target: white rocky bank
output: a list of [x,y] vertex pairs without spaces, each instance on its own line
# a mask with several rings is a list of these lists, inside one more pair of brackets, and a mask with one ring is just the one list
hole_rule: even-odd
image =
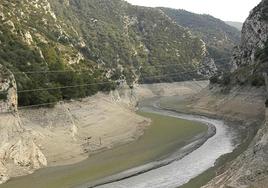
[[[144,98],[158,96],[186,95],[198,92],[209,84],[206,80],[203,82],[190,82],[167,84],[160,84],[137,86],[132,90],[125,86],[108,94],[99,93],[94,96],[86,98],[80,101],[60,102],[53,108],[27,109],[18,111],[15,109],[0,114],[0,183],[6,182],[9,178],[32,173],[37,169],[47,166],[64,165],[76,163],[86,159],[90,154],[119,145],[134,141],[143,135],[144,131],[150,124],[150,120],[140,116],[135,113],[137,102]],[[13,95],[17,98],[15,88],[11,88]],[[18,101],[13,101],[16,105]]]
[[22,124],[20,120],[19,116],[17,112],[17,92],[15,80],[12,74],[6,69],[1,66],[0,69],[0,91],[4,97],[0,101],[0,162],[0,183],[3,183],[9,179],[9,175],[14,172],[25,173],[25,170],[29,172],[33,170],[48,165],[45,157],[35,142],[35,137],[40,136],[31,130],[27,130]]
[[[81,101],[63,102],[58,103],[54,108],[48,108],[17,110],[17,100],[16,85],[14,78],[11,74],[7,74],[7,70],[0,72],[1,78],[0,87],[3,91],[7,91],[6,99],[0,100],[2,109],[0,115],[0,184],[6,182],[9,178],[33,173],[35,170],[46,166],[63,165],[75,163],[84,160],[92,153],[118,145],[133,141],[141,136],[146,128],[150,124],[150,120],[139,116],[135,114],[136,99],[130,90],[122,88],[118,91],[111,92],[109,95],[100,93],[92,97],[86,98]],[[9,75],[4,77],[3,75]]]

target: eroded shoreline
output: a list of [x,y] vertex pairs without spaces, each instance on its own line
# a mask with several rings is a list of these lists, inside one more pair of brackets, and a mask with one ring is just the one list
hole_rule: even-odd
[[[142,166],[134,168],[112,176],[102,179],[98,181],[86,184],[75,188],[89,188],[98,187],[104,185],[123,180],[133,177],[137,176],[150,171],[170,164],[183,158],[201,146],[208,140],[213,137],[216,133],[216,128],[214,124],[208,121],[208,118],[201,116],[195,116],[180,114],[176,112],[171,110],[167,110],[153,103],[149,108],[146,104],[140,109],[143,111],[169,116],[188,120],[201,122],[207,124],[208,128],[207,132],[205,134],[199,135],[192,139],[188,141],[188,144],[182,148],[176,151],[162,160],[152,162]],[[159,100],[152,99],[156,102]]]
[[[173,123],[165,120],[171,119],[169,120],[177,119],[171,117],[170,118],[160,115],[152,115],[155,116],[164,117],[160,126],[160,127],[155,127],[155,125],[151,125],[143,137],[132,143],[105,151],[99,154],[94,154],[93,159],[86,160],[80,164],[77,164],[69,166],[65,166],[48,168],[40,170],[33,174],[29,176],[12,179],[7,184],[0,187],[16,186],[23,187],[36,187],[33,185],[39,185],[39,187],[42,187],[44,181],[39,179],[44,175],[48,176],[48,182],[44,185],[52,187],[72,187],[81,183],[97,179],[92,173],[96,170],[97,174],[102,168],[106,168],[102,177],[106,177],[110,175],[115,174],[134,167],[142,165],[147,163],[141,161],[135,165],[130,166],[124,169],[119,168],[115,165],[124,161],[118,160],[114,161],[113,158],[117,158],[122,159],[118,155],[122,152],[121,148],[128,148],[125,152],[129,153],[135,152],[135,154],[139,158],[145,155],[146,152],[151,155],[150,153],[154,152],[158,153],[158,157],[150,158],[152,159],[148,161],[155,161],[160,157],[165,158],[165,155],[175,151],[176,147],[182,147],[186,144],[185,141],[190,142],[199,138],[204,135],[196,131],[201,130],[203,134],[207,132],[207,126],[199,123],[190,121],[182,120],[178,119]],[[143,145],[143,139],[153,136],[153,137],[156,142],[148,143],[149,145],[154,144],[155,149],[150,147],[146,149]],[[108,174],[107,173],[106,167],[108,170],[111,163],[115,168],[114,173]],[[168,140],[159,139],[164,130],[166,136]],[[168,125],[167,131],[164,125],[166,123],[172,123],[173,128]],[[184,131],[184,128],[179,127],[188,127],[188,123],[190,127],[194,128],[194,130],[190,129]],[[159,145],[164,148],[159,151],[154,151]],[[34,181],[28,182],[29,178],[34,177],[40,177],[40,178],[34,178]],[[133,146],[138,144],[140,148],[139,150],[134,149]],[[110,159],[115,162],[106,164],[106,161]],[[157,134],[150,134],[151,130],[154,131],[154,130],[158,132]],[[64,181],[67,176],[69,180],[74,178],[74,183],[72,180]],[[190,135],[187,138],[181,134],[186,134]],[[162,126],[162,132],[157,130]],[[173,134],[174,130],[176,132],[182,132],[178,134],[176,133]],[[171,141],[170,138],[173,135],[174,138]],[[180,134],[184,139],[180,139]],[[125,159],[129,162],[129,157]],[[190,134],[189,130],[194,132]],[[161,140],[165,141],[162,144]],[[136,157],[132,158],[136,160]],[[146,158],[149,159],[147,155]],[[116,171],[120,169],[120,171]],[[197,136],[194,138],[192,137]]]

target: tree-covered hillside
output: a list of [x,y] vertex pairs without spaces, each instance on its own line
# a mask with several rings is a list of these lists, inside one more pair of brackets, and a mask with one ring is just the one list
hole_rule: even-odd
[[[124,74],[130,83],[139,76],[141,82],[147,82],[170,81],[189,79],[198,76],[196,73],[185,75],[175,75],[156,78],[158,76],[195,69],[202,64],[207,56],[205,47],[202,41],[197,37],[190,34],[188,30],[175,24],[165,15],[158,10],[153,8],[146,8],[137,6],[133,6],[121,0],[115,0],[111,1],[105,0],[93,0],[89,1],[81,0],[72,0],[65,3],[58,1],[51,1],[51,4],[55,11],[57,17],[61,19],[70,26],[76,29],[80,38],[81,36],[86,45],[84,50],[89,58],[97,62],[101,62],[107,66],[113,68],[118,66],[127,67]],[[170,64],[178,66],[165,66]],[[147,78],[153,76],[155,78]]]
[[64,99],[79,98],[94,94],[98,91],[108,91],[116,87],[118,81],[126,81],[130,87],[136,82],[150,82],[177,81],[207,77],[214,73],[215,67],[207,52],[206,45],[201,39],[194,35],[187,29],[175,24],[171,19],[158,9],[133,6],[122,0],[20,0],[2,0],[0,4],[0,63],[13,72],[17,81],[20,106],[54,102]]
[[[231,68],[230,62],[230,58],[233,53],[233,47],[239,44],[240,40],[240,31],[233,27],[218,19],[208,15],[195,14],[184,10],[180,10],[165,8],[160,8],[163,12],[176,21],[176,23],[182,26],[190,29],[193,34],[199,37],[207,44],[207,48],[210,56],[217,60],[216,62],[217,66],[220,70],[226,70],[226,68]],[[218,59],[223,59],[219,61]]]

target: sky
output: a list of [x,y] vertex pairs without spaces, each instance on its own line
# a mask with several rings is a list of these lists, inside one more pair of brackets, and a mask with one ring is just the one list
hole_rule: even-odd
[[247,17],[248,17],[250,10],[254,8],[261,0],[125,0],[132,4],[137,5],[153,7],[167,7],[179,9],[184,9],[191,12],[202,14],[209,14],[224,21],[233,21],[244,22]]

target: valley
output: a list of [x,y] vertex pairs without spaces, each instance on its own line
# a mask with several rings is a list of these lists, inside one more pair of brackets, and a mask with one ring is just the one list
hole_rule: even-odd
[[[268,75],[268,0],[260,0],[250,12],[241,29],[241,24],[236,22],[225,22],[211,15],[195,13],[173,7],[157,6],[151,7],[137,6],[123,0],[1,0],[0,5],[0,188],[86,188],[90,187],[107,188],[200,188],[266,188],[268,180]],[[242,5],[237,12],[229,13],[229,7],[221,6],[222,18],[234,16],[241,12],[250,11]],[[207,3],[205,9],[212,5],[218,10],[219,4]],[[204,4],[199,4],[200,11]]]
[[[106,149],[95,154],[90,154],[89,158],[79,163],[73,165],[57,166],[54,164],[64,164],[62,160],[66,153],[61,148],[60,158],[55,156],[53,160],[57,159],[59,163],[54,163],[49,157],[49,155],[45,154],[48,158],[48,165],[52,165],[56,167],[46,168],[39,170],[33,174],[28,176],[11,179],[8,183],[1,185],[0,187],[57,187],[72,187],[80,184],[84,182],[96,180],[135,167],[141,166],[151,162],[153,163],[160,160],[160,159],[165,161],[159,163],[157,166],[167,163],[166,158],[167,157],[184,146],[194,141],[197,142],[181,154],[182,156],[198,147],[214,134],[214,130],[210,130],[207,134],[207,126],[196,122],[192,122],[188,120],[183,120],[161,115],[154,114],[150,111],[148,112],[141,110],[138,114],[151,119],[152,123],[150,127],[146,128],[144,135],[140,137],[137,141],[127,144],[117,144],[117,146],[112,149]],[[130,142],[130,140],[126,140],[122,137],[117,139],[125,143]],[[115,116],[126,124],[130,120],[124,120],[119,116]],[[103,137],[101,147],[105,147],[105,137]],[[70,154],[75,158],[75,152],[70,150]],[[124,131],[123,127],[118,127],[117,131]],[[66,143],[60,147],[71,147]],[[146,169],[156,168],[149,165]],[[118,134],[115,131],[113,138]],[[101,129],[100,134],[106,129]],[[156,86],[155,89],[163,89]],[[190,89],[188,87],[188,91],[184,91],[189,93]],[[169,163],[175,159],[171,158]],[[49,146],[42,145],[49,149]],[[112,125],[114,130],[116,130],[116,128]],[[74,159],[68,162],[74,162]],[[192,83],[188,83],[189,87]],[[196,90],[200,90],[198,86]],[[148,89],[140,89],[146,91]]]
[[[179,186],[187,182],[213,166],[215,162],[220,156],[231,152],[242,143],[249,142],[253,136],[247,137],[249,133],[255,134],[252,128],[245,129],[233,120],[226,118],[224,122],[233,125],[223,128],[223,121],[208,120],[198,117],[176,114],[176,111],[161,111],[157,105],[168,109],[186,113],[191,113],[195,114],[194,110],[198,110],[198,106],[190,108],[191,102],[196,94],[207,87],[207,82],[182,82],[184,83],[161,84],[145,85],[139,86],[135,92],[136,99],[140,99],[139,106],[140,112],[137,113],[146,118],[150,118],[152,122],[151,126],[144,129],[144,135],[142,132],[128,144],[131,140],[121,137],[117,138],[119,142],[113,144],[112,149],[100,149],[105,147],[107,136],[102,135],[102,146],[99,145],[100,150],[90,154],[88,160],[85,153],[81,159],[78,152],[76,157],[74,151],[70,152],[72,160],[63,160],[66,155],[64,149],[68,142],[58,148],[58,157],[50,158],[49,153],[45,153],[50,167],[39,170],[31,175],[13,178],[5,184],[1,185],[0,187],[59,187],[88,187],[114,181],[123,177],[130,177],[141,172],[148,172],[135,177],[133,181],[133,185],[139,182],[139,176],[144,177],[147,173],[153,181],[155,179],[150,174],[168,168],[183,169],[176,164],[189,164],[182,161],[187,160],[195,161],[191,157],[196,155],[200,156],[199,151],[205,155],[209,152],[210,157],[215,152],[215,158],[212,158],[205,163],[203,167],[193,163],[193,168],[200,166],[200,171],[192,171],[195,172],[190,179],[182,179],[182,184],[176,178],[175,185]],[[120,91],[122,98],[112,103],[125,104],[123,102],[129,101],[125,97],[130,93],[129,89]],[[207,130],[207,126],[203,125],[198,125],[195,121],[206,123],[209,122],[217,126],[216,136],[213,129]],[[67,104],[71,114],[75,112],[77,117],[77,101],[72,104]],[[52,149],[54,155],[55,153],[53,146],[45,145],[45,141],[43,141],[44,152],[50,151],[46,149]],[[78,132],[76,138],[80,137],[84,134],[77,121],[75,121],[79,131]],[[20,115],[24,120],[28,110],[22,110]],[[129,122],[127,119],[123,120],[118,113],[115,117],[121,120],[120,122]],[[114,131],[122,131],[126,124],[122,127],[115,128],[112,124]],[[131,178],[122,181],[122,186],[126,181],[129,185]],[[236,156],[246,149],[242,148],[234,155]],[[162,183],[170,183],[173,176],[167,174],[171,179]],[[116,139],[117,132],[114,132],[111,136]],[[62,138],[61,134],[57,133],[54,128],[55,134]],[[218,151],[209,147],[222,148]],[[103,97],[98,96],[98,104]],[[223,138],[228,140],[224,141],[216,141]],[[202,113],[213,118],[213,115]],[[178,117],[186,120],[175,119],[174,117]],[[219,142],[220,146],[215,145],[215,142]],[[106,129],[101,129],[101,134]],[[33,121],[33,113],[30,119]],[[92,102],[88,105],[95,105]],[[110,112],[108,117],[112,117]],[[35,130],[40,130],[36,126]],[[227,147],[224,151],[222,147]],[[78,160],[84,160],[78,163]],[[192,124],[189,120],[194,121]],[[227,159],[229,162],[232,158]],[[93,119],[97,119],[96,115]],[[189,145],[183,149],[188,143]],[[71,165],[66,164],[77,163]],[[221,164],[217,169],[223,165]],[[107,184],[108,187],[112,185]]]

